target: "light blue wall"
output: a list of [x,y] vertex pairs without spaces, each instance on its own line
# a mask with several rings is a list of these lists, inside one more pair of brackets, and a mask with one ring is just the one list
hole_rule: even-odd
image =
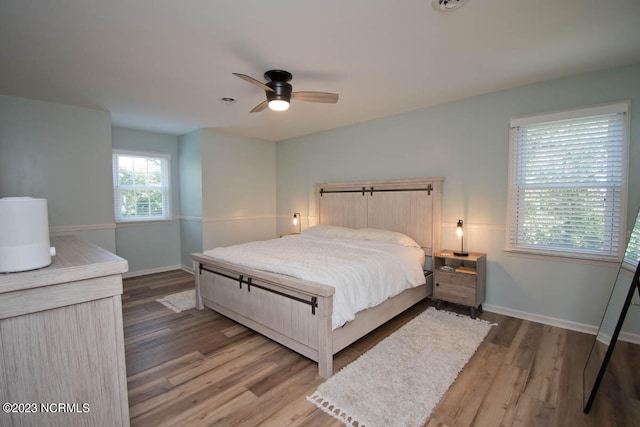
[[511,254],[504,252],[507,182],[509,121],[511,117],[631,99],[631,132],[629,217],[634,218],[640,202],[640,109],[635,107],[640,104],[640,64],[577,76],[479,96],[447,104],[311,135],[278,142],[276,147],[278,232],[290,231],[290,212],[300,212],[315,224],[311,187],[316,182],[432,176],[444,176],[443,207],[443,247],[458,247],[454,227],[459,218],[465,220],[465,249],[488,253],[487,296],[485,306],[497,311],[553,321],[578,328],[599,323],[617,271],[617,266]]
[[[128,255],[141,270],[165,263],[191,266],[190,254],[216,246],[272,237],[291,230],[291,213],[303,212],[303,226],[314,221],[311,188],[315,182],[445,175],[443,205],[443,246],[457,246],[453,227],[458,218],[465,219],[467,249],[488,252],[487,307],[518,316],[532,316],[582,325],[598,325],[617,270],[616,266],[510,254],[503,252],[506,207],[508,130],[510,117],[631,99],[631,131],[629,217],[630,224],[640,203],[640,119],[637,105],[640,100],[640,64],[475,97],[444,105],[276,143],[229,135],[213,129],[202,129],[177,138],[179,197],[180,230],[171,229],[167,235],[145,227],[117,230],[121,253],[139,245],[159,247],[170,234],[176,238],[173,248],[145,259]],[[0,196],[28,195],[48,198],[50,226],[58,234],[76,234],[116,252],[111,169],[112,132],[109,113],[0,95]],[[141,150],[156,143],[173,145],[174,137],[114,128],[114,144],[119,146],[130,137]],[[158,233],[160,240],[148,240]],[[156,257],[169,257],[156,263]]]
[[138,274],[177,268],[181,265],[180,244],[180,223],[178,219],[180,215],[180,183],[178,145],[178,138],[173,135],[146,132],[112,126],[112,134],[113,148],[169,154],[171,167],[170,173],[172,186],[171,190],[172,208],[172,215],[175,219],[170,221],[125,223],[117,224],[116,231],[116,254],[128,260],[130,273]]
[[0,95],[0,197],[17,196],[29,196],[47,199],[50,230],[52,235],[73,234],[93,242],[111,251],[115,251],[115,231],[113,207],[113,193],[111,179],[111,118],[109,112]]
[[191,253],[203,252],[202,239],[202,166],[200,144],[200,129],[178,137],[179,145],[180,192],[180,207],[182,216],[180,221],[181,235],[180,248],[182,265],[188,268],[192,266]]
[[275,143],[256,139],[232,135],[213,129],[201,129],[179,137],[179,148],[181,183],[181,257],[183,266],[191,266],[191,253],[252,240],[276,238],[275,211]]
[[276,199],[275,142],[227,134],[213,129],[201,129],[202,192],[203,222],[203,246],[204,250],[219,246],[225,246],[249,241],[276,238]]
[[[275,237],[275,143],[226,134],[212,129],[201,129],[179,137],[110,126],[110,113],[12,97],[0,97],[0,166],[0,196],[24,195],[49,198],[49,219],[53,234],[76,234],[119,254],[129,261],[129,275],[163,270],[180,266],[191,267],[191,253],[217,246]],[[111,157],[113,147],[127,149],[169,153],[171,157],[173,189],[172,193],[174,221],[114,225]]]

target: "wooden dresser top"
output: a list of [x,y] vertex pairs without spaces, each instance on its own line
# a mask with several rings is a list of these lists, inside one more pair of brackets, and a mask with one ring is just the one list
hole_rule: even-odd
[[56,248],[56,256],[52,256],[52,262],[49,266],[34,270],[15,273],[0,273],[0,294],[10,292],[35,288],[124,273],[128,270],[128,264],[126,260],[96,245],[73,236],[58,236],[51,238],[51,245]]

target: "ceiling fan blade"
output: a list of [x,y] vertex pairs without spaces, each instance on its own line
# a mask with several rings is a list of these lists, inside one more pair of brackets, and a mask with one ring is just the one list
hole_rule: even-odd
[[265,100],[253,108],[250,112],[251,113],[259,112],[262,111],[268,107],[268,100]]
[[309,102],[330,103],[337,103],[339,95],[334,93],[321,92],[305,91],[300,92],[292,92],[292,99]]
[[273,92],[274,92],[274,89],[273,89],[261,82],[247,75],[239,73],[231,73],[234,75],[248,82],[257,86],[266,91]]

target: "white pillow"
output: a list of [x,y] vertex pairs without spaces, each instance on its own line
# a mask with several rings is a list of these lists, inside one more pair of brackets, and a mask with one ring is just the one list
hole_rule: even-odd
[[352,232],[346,237],[354,239],[383,241],[384,242],[391,243],[408,247],[413,247],[420,248],[420,245],[410,237],[402,233],[388,230],[365,228],[362,229],[352,230]]
[[346,238],[349,234],[355,230],[350,228],[338,226],[326,225],[318,225],[311,227],[304,230],[301,232],[304,234],[321,237],[332,238]]

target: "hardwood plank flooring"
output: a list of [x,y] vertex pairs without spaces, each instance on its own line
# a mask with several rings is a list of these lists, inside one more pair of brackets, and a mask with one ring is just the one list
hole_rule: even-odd
[[[317,364],[208,309],[175,313],[155,301],[162,296],[194,288],[194,278],[183,270],[124,279],[123,308],[131,426],[309,426],[332,427],[343,425],[305,400],[324,380],[317,376]],[[432,413],[426,426],[640,426],[640,346],[620,342],[590,414],[582,412],[582,371],[594,338],[585,334],[486,312],[479,317],[499,325],[494,327]],[[424,300],[337,354],[333,364],[338,371],[434,303]],[[452,305],[444,309],[468,313],[465,309]]]

